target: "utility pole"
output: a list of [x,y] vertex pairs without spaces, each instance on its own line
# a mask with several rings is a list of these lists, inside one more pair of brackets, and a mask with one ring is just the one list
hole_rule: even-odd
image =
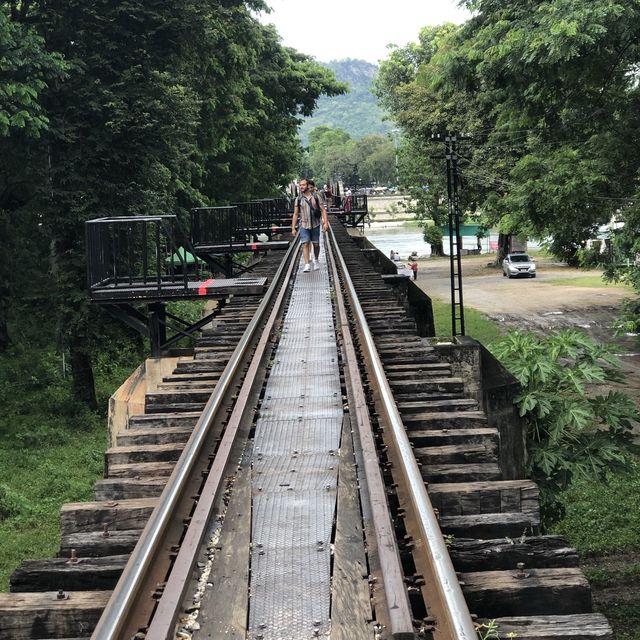
[[431,139],[437,142],[443,142],[445,146],[446,172],[447,176],[449,244],[450,272],[451,306],[452,310],[451,319],[452,336],[465,335],[461,256],[460,217],[459,211],[458,186],[459,178],[457,169],[458,153],[458,142],[463,138],[459,135],[451,133],[445,134],[433,134]]
[[397,189],[399,185],[399,176],[398,153],[398,141],[397,136],[400,131],[399,127],[391,130],[391,134],[393,135],[393,139],[395,151],[395,185]]

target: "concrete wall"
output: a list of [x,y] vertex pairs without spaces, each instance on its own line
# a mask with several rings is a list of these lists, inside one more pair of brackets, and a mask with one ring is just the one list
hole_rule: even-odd
[[[392,221],[396,219],[415,219],[415,213],[406,211],[406,206],[415,210],[415,202],[412,202],[408,196],[385,194],[380,196],[369,195],[367,198],[368,202],[368,209],[375,214],[376,221]],[[395,213],[385,214],[391,211],[395,209]]]
[[155,391],[164,376],[170,375],[176,367],[177,362],[184,358],[176,357],[164,357],[162,358],[151,358],[142,363],[116,391],[109,399],[108,424],[109,440],[110,446],[114,446],[118,434],[127,428],[129,417],[144,414],[146,393]]
[[504,479],[520,479],[525,477],[526,455],[526,424],[519,415],[513,401],[520,389],[519,383],[486,348],[474,339],[467,337],[457,337],[453,343],[439,344],[435,341],[431,342],[442,359],[451,363],[453,375],[463,378],[466,392],[476,399],[482,409],[487,415],[489,425],[498,429],[500,440],[500,454],[499,461]]

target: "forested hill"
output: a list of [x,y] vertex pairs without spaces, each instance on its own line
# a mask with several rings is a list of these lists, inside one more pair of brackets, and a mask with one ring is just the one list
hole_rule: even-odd
[[323,96],[319,99],[317,108],[312,117],[305,119],[300,129],[300,133],[303,143],[307,144],[309,131],[317,126],[324,125],[334,128],[341,128],[347,132],[354,138],[360,138],[366,135],[388,132],[392,127],[390,123],[383,120],[383,113],[377,103],[377,99],[371,92],[371,85],[378,72],[378,66],[365,61],[353,59],[346,59],[321,64],[334,71],[338,80],[348,82],[350,89],[347,94],[329,98]]

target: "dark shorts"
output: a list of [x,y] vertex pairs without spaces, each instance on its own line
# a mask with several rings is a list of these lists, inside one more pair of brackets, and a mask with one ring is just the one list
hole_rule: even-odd
[[319,244],[320,240],[320,226],[317,226],[311,229],[300,227],[299,231],[300,239],[302,243],[307,243],[311,242],[315,244]]

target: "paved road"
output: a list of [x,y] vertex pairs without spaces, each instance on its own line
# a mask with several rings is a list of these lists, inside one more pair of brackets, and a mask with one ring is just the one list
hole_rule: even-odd
[[[510,279],[502,276],[502,270],[490,265],[488,256],[473,257],[463,260],[463,292],[465,304],[491,315],[499,314],[534,315],[560,311],[579,311],[589,308],[601,307],[612,310],[618,307],[623,299],[630,296],[629,290],[621,287],[590,287],[550,284],[559,278],[580,278],[587,272],[553,263],[549,260],[537,259],[538,274],[535,279],[527,278]],[[450,296],[449,259],[430,259],[420,262],[419,285],[430,295],[448,301]]]

